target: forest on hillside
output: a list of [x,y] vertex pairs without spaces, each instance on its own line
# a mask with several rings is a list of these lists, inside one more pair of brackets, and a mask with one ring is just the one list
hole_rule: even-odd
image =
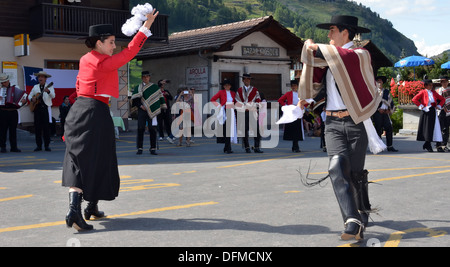
[[[259,17],[270,15],[302,39],[313,39],[317,42],[328,43],[327,32],[316,28],[316,24],[329,21],[332,15],[341,14],[353,15],[359,17],[361,26],[372,29],[372,33],[363,35],[363,39],[370,39],[394,62],[398,61],[402,53],[408,55],[418,54],[417,49],[413,42],[394,29],[391,22],[380,17],[377,13],[362,5],[352,1],[342,0],[152,0],[151,4],[163,14],[169,15],[169,29],[171,33],[181,31],[218,25]],[[130,7],[147,2],[147,0],[130,0]]]

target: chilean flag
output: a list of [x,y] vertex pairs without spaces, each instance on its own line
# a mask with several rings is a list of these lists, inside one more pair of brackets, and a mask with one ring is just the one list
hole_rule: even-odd
[[47,79],[47,84],[53,81],[54,85],[53,86],[55,90],[55,97],[52,102],[53,106],[60,106],[63,102],[64,95],[70,96],[76,89],[75,89],[78,72],[78,70],[51,69],[42,68],[38,68],[23,66],[24,77],[26,92],[28,95],[34,86],[34,85],[38,84],[38,80],[34,73],[38,73],[40,71],[44,71],[48,74],[53,76]]

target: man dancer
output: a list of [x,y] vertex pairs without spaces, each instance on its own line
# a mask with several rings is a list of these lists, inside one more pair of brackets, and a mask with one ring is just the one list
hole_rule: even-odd
[[393,128],[392,123],[390,117],[394,112],[395,107],[392,96],[389,89],[383,88],[383,84],[385,84],[388,79],[384,76],[377,76],[376,79],[378,89],[381,96],[382,100],[377,110],[373,116],[374,125],[377,131],[377,134],[381,137],[384,129],[386,135],[387,151],[394,152],[398,152],[398,150],[393,147]]
[[376,88],[369,51],[362,49],[356,49],[353,42],[355,34],[367,33],[371,30],[358,26],[358,18],[350,16],[333,16],[330,23],[316,25],[319,28],[329,30],[330,45],[316,44],[311,40],[306,41],[302,53],[303,71],[300,84],[300,97],[299,106],[303,107],[326,97],[326,111],[327,115],[325,135],[329,160],[329,174],[344,222],[345,229],[340,236],[342,240],[355,239],[359,241],[363,239],[363,233],[368,220],[368,214],[371,210],[368,195],[368,188],[367,172],[364,168],[365,163],[366,151],[369,145],[372,152],[377,153],[386,148],[377,135],[370,118],[379,105],[380,98]]
[[[238,113],[245,116],[244,123],[242,117],[238,115],[238,130],[244,129],[244,134],[243,143],[246,153],[251,153],[249,142],[249,130],[252,129],[254,134],[254,146],[253,148],[255,153],[264,153],[260,148],[261,141],[261,137],[259,132],[258,117],[258,110],[257,112],[258,105],[261,101],[261,98],[258,89],[250,85],[252,79],[251,75],[247,74],[243,74],[242,79],[244,86],[239,88],[236,95],[236,109]],[[245,112],[244,114],[238,112]],[[252,128],[256,126],[256,129]]]

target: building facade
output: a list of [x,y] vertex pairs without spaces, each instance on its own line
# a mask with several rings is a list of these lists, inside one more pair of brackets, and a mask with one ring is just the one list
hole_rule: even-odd
[[[129,0],[2,0],[0,4],[0,45],[0,58],[4,71],[6,65],[17,67],[15,81],[20,88],[25,89],[23,66],[38,68],[57,69],[68,69],[77,70],[80,58],[89,51],[80,38],[88,36],[89,26],[96,24],[113,24],[116,32],[117,53],[132,39],[123,35],[120,30],[122,25],[131,15],[129,9]],[[111,100],[111,109],[115,116],[128,118],[128,69],[126,65],[119,70],[120,82],[120,98]],[[146,47],[155,44],[167,44],[168,34],[167,16],[159,15],[152,28],[153,35],[147,42]],[[20,109],[20,117],[23,124],[33,124],[33,114],[25,107]],[[57,119],[60,111],[56,105],[52,110],[52,116]],[[25,36],[18,50],[18,39]],[[55,88],[59,86],[55,83]]]
[[204,104],[221,89],[220,83],[226,78],[233,82],[232,90],[236,90],[243,84],[240,78],[245,72],[253,76],[252,85],[258,88],[268,102],[275,101],[283,94],[290,89],[291,70],[294,62],[298,61],[303,43],[301,39],[296,36],[270,16],[266,17],[228,24],[176,33],[170,35],[168,45],[143,49],[136,58],[143,61],[143,69],[153,73],[152,79],[154,83],[161,79],[171,79],[170,92],[175,95],[180,84],[196,88],[196,94],[201,93]]

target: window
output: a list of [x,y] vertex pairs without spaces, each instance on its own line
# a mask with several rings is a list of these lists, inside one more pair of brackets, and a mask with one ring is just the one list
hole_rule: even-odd
[[45,62],[46,68],[53,69],[59,69],[78,70],[79,68],[79,61],[68,61],[52,60],[48,60]]

